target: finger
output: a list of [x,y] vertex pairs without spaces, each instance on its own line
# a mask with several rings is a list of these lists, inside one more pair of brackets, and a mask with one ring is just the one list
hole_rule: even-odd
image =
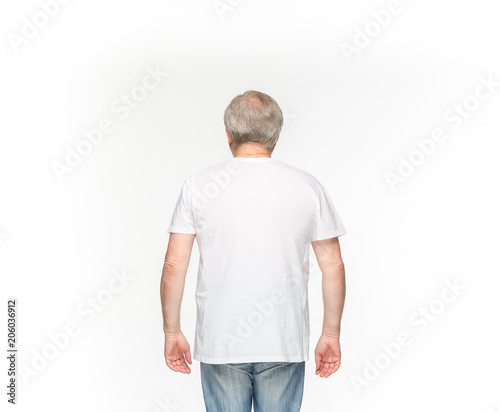
[[174,361],[176,362],[172,362],[169,366],[173,371],[183,373],[190,373],[190,370],[185,363],[183,364],[178,361]]
[[184,355],[185,354],[180,354],[178,360],[177,360],[179,372],[180,371],[184,373],[190,373],[190,369],[185,360]]
[[177,372],[177,367],[173,361],[169,360],[167,360],[167,366],[172,370],[176,372]]
[[190,349],[189,346],[186,352],[185,351],[185,355],[186,361],[190,364],[192,364],[192,362]]
[[332,373],[334,373],[339,369],[341,362],[339,361],[341,360],[337,361],[334,365]]
[[322,364],[321,372],[320,373],[320,377],[324,377],[327,370],[327,365],[324,361]]
[[183,368],[180,360],[177,354],[175,357],[171,355],[166,357],[167,362],[167,366],[171,369],[176,372],[183,372]]
[[331,375],[337,371],[339,369],[340,365],[340,360],[334,362],[329,366],[328,375],[327,377]]
[[188,365],[184,362],[179,366],[179,371],[183,373],[189,374],[191,370],[190,369]]
[[333,369],[334,365],[333,364],[329,364],[327,370],[326,368],[325,378],[328,378],[333,373]]
[[325,362],[323,367],[322,372],[320,376],[323,377],[328,377],[330,375],[331,365],[333,364]]
[[315,356],[316,370],[316,375],[318,375],[318,374],[321,369],[321,355],[315,352]]

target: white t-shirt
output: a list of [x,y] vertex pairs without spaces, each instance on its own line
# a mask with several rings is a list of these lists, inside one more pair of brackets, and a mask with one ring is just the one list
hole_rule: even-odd
[[172,233],[196,234],[200,256],[196,291],[197,319],[193,359],[206,363],[280,362],[297,362],[309,360],[309,324],[308,289],[310,242],[344,235],[346,231],[325,188],[311,175],[276,159],[263,157],[251,158],[236,157],[201,170],[187,178],[184,182],[168,231]]

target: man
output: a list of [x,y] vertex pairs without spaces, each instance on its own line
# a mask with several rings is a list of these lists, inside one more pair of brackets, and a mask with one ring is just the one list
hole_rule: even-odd
[[193,359],[200,361],[202,386],[206,409],[210,412],[251,412],[253,403],[255,412],[280,412],[299,411],[302,403],[305,365],[309,354],[309,318],[308,299],[309,253],[311,244],[322,272],[324,311],[322,333],[315,349],[316,375],[327,378],[339,368],[341,355],[339,341],[340,327],[345,295],[345,275],[338,238],[346,232],[325,188],[311,175],[271,157],[283,125],[283,114],[276,101],[266,94],[255,91],[248,91],[232,100],[224,114],[227,139],[234,158],[196,172],[185,180],[168,230],[170,234],[161,283],[161,298],[163,310],[165,341],[165,359],[169,368],[180,373],[189,373],[192,362],[190,347],[180,328],[180,308],[192,246],[196,236],[200,255],[196,293],[197,319]]

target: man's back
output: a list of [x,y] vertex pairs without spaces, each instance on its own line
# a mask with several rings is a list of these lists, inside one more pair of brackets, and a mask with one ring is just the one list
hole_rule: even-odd
[[198,306],[194,359],[207,363],[272,362],[296,362],[308,360],[309,342],[309,317],[307,299],[307,287],[310,243],[314,241],[336,237],[346,233],[341,221],[324,187],[310,174],[270,157],[236,157],[196,172],[185,181],[168,232],[196,234],[200,256],[196,300]]

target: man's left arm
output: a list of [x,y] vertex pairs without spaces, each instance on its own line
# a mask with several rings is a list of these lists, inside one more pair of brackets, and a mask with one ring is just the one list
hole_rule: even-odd
[[189,263],[194,240],[196,235],[190,234],[171,233],[169,239],[162,275],[160,289],[163,318],[163,328],[165,336],[165,358],[167,366],[174,371],[184,373],[190,373],[190,369],[187,363],[192,364],[190,346],[181,331],[180,324],[180,312],[185,283],[185,279]]

